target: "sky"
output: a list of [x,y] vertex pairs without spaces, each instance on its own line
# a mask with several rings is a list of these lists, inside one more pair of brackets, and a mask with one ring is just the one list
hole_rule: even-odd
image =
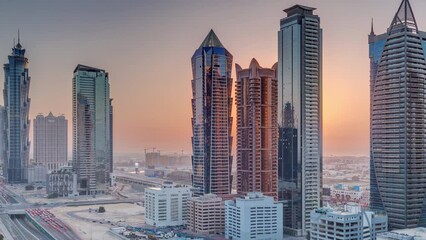
[[[69,143],[71,147],[72,125],[72,73],[78,63],[104,69],[109,72],[114,109],[114,149],[116,153],[143,152],[145,148],[156,148],[166,152],[180,152],[191,153],[191,78],[191,56],[211,29],[215,31],[222,43],[234,55],[234,62],[246,69],[252,58],[256,58],[262,67],[271,67],[277,60],[279,23],[286,15],[282,10],[297,4],[301,4],[317,8],[315,13],[320,16],[323,30],[323,89],[324,155],[369,155],[369,65],[367,37],[370,31],[371,18],[374,18],[374,27],[376,34],[386,32],[401,0],[211,0],[102,0],[66,0],[10,1],[2,0],[0,4],[0,63],[6,63],[19,28],[21,33],[21,43],[27,51],[31,81],[30,97],[31,101],[30,120],[40,113],[64,114],[69,120]],[[419,28],[426,30],[426,17],[422,10],[426,9],[426,0],[410,0]],[[0,90],[3,85],[4,73],[0,70]],[[231,72],[235,80],[235,68]]]

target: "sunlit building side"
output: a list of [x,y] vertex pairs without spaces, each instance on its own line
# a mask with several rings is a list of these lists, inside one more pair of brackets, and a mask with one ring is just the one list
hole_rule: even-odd
[[276,73],[277,63],[271,68],[262,68],[254,58],[250,64],[249,68],[243,69],[236,63],[236,94],[235,92],[237,115],[237,190],[239,194],[245,195],[250,192],[260,192],[266,195],[278,198],[278,142],[277,108],[278,94]]

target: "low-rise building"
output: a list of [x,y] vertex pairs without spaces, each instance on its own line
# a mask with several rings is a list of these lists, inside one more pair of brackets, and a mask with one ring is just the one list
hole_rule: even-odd
[[274,198],[269,196],[265,196],[261,193],[254,193],[252,192],[241,198],[237,198],[234,200],[225,201],[225,235],[226,239],[241,240],[251,239],[268,240],[283,240],[283,207],[282,203],[274,202]]
[[311,212],[310,233],[310,240],[328,240],[332,239],[339,240],[344,240],[348,239],[355,240],[375,240],[378,233],[382,233],[387,231],[387,217],[382,214],[377,214],[371,211],[362,210],[360,206],[356,204],[347,204],[343,210],[334,210],[330,208],[323,208],[317,209]]
[[28,166],[27,171],[28,182],[29,184],[36,183],[42,183],[42,184],[46,183],[47,168],[43,165],[38,164],[36,165],[32,165]]
[[221,197],[214,194],[205,194],[204,196],[194,197],[190,198],[188,202],[188,211],[187,226],[188,230],[196,234],[224,234],[225,228],[225,214],[224,203]]
[[77,185],[77,181],[76,174],[72,170],[72,166],[64,166],[59,169],[53,171],[47,175],[47,183],[46,190],[48,195],[56,193],[60,197],[74,196],[78,195],[77,188],[76,190]]
[[426,239],[426,228],[424,227],[418,227],[416,228],[406,229],[402,229],[394,230],[390,232],[382,233],[378,234],[377,239],[378,240],[422,240]]
[[186,222],[186,212],[187,202],[191,195],[190,187],[178,185],[175,185],[171,182],[166,182],[160,187],[153,187],[145,189],[145,209],[146,207],[145,219],[145,223],[156,227],[164,227],[184,225]]

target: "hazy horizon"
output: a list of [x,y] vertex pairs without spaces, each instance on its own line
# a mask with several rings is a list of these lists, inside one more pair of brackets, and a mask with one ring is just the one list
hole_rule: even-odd
[[[69,147],[72,139],[72,91],[71,87],[73,70],[78,63],[104,69],[109,72],[114,111],[114,149],[116,153],[142,153],[145,148],[156,148],[166,152],[180,152],[191,153],[191,97],[191,57],[209,31],[213,28],[223,44],[234,57],[233,65],[237,63],[246,69],[251,59],[256,58],[261,66],[270,67],[277,61],[277,36],[280,20],[287,15],[281,11],[297,3],[318,8],[314,13],[321,17],[321,26],[324,32],[323,43],[323,89],[324,155],[346,155],[369,156],[369,65],[367,37],[370,31],[371,18],[374,18],[374,29],[377,35],[385,32],[400,4],[401,0],[363,0],[357,1],[343,0],[272,0],[268,1],[242,0],[228,1],[224,0],[208,1],[189,0],[171,1],[146,0],[106,1],[55,1],[51,0],[31,1],[0,1],[0,58],[2,63],[6,63],[19,28],[21,33],[21,42],[29,59],[31,109],[30,114],[31,123],[38,113],[64,114],[68,120]],[[419,9],[426,9],[426,1],[412,0],[411,4],[420,30],[426,29],[426,18]],[[4,80],[4,72],[0,71],[1,87]],[[235,68],[231,73],[235,82]],[[235,117],[233,125],[235,130],[236,121]],[[234,149],[236,139],[234,130]]]

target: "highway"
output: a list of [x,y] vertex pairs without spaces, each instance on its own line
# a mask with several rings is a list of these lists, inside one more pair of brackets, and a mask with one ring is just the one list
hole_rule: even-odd
[[[39,240],[44,240],[51,239],[47,233],[41,231],[31,222],[26,214],[31,210],[36,209],[35,205],[29,203],[23,198],[16,194],[3,184],[0,184],[0,224],[1,224],[0,228],[6,237],[6,239]],[[52,214],[48,219],[44,219],[40,216],[34,215],[32,217],[36,222],[39,225],[49,233],[57,240],[76,240],[81,239],[61,221]],[[56,206],[57,204],[51,204]]]
[[9,216],[8,214],[1,214],[0,219],[1,219],[1,223],[5,226],[9,233],[13,238],[14,239],[35,239],[30,237],[32,236],[28,236],[19,229]]
[[41,240],[48,239],[48,235],[45,234],[40,232],[36,227],[25,218],[25,216],[11,216],[12,221],[14,222],[16,227],[18,228],[21,233],[25,234],[27,238],[24,239],[32,239]]

